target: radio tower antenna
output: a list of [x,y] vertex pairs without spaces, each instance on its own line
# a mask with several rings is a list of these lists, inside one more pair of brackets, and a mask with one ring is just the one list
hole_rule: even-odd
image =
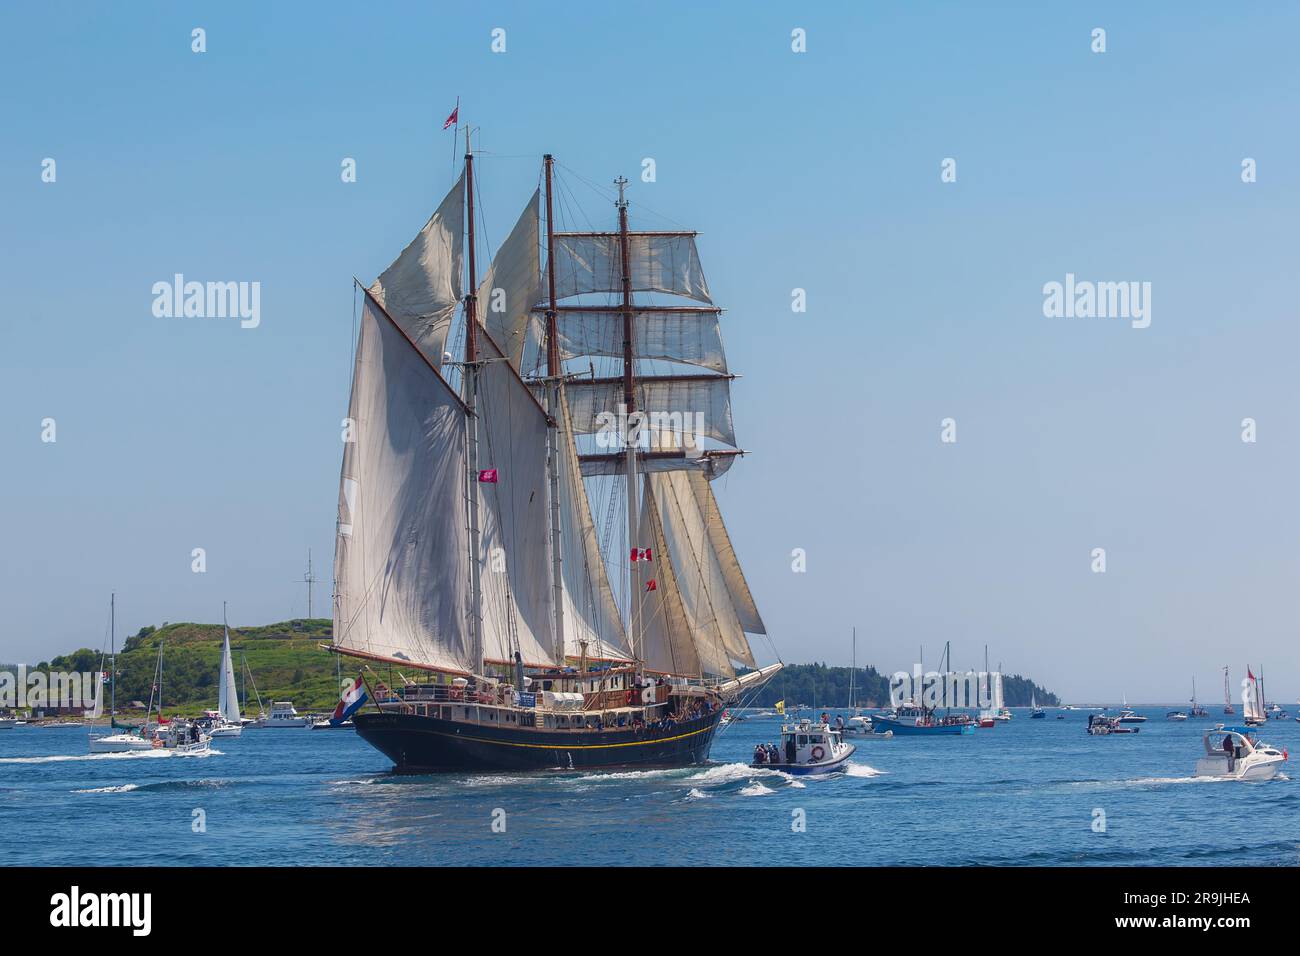
[[306,584],[307,592],[307,619],[312,619],[313,594],[313,585],[318,580],[313,571],[311,552],[312,550],[308,549],[308,559],[307,568],[300,582]]

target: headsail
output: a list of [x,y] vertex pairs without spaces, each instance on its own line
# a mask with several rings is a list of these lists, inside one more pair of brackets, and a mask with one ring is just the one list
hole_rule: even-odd
[[367,296],[361,319],[340,482],[335,564],[334,645],[356,654],[458,672],[473,672],[478,666],[468,628],[467,534],[463,496],[467,466],[464,406],[374,299]]
[[421,231],[368,290],[435,368],[440,368],[449,331],[463,292],[463,254],[465,179],[463,174]]

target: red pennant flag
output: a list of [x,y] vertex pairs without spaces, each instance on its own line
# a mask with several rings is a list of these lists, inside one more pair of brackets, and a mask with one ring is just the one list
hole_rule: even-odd
[[655,579],[651,579],[646,583],[645,590],[648,592],[657,590],[657,585]]
[[481,483],[498,483],[498,472],[496,468],[491,469],[481,470],[478,474],[478,481]]
[[642,549],[638,548],[631,548],[630,559],[633,562],[641,560],[647,561],[652,560],[652,550],[649,548]]
[[1255,680],[1253,673],[1250,670],[1248,666],[1248,676],[1251,681]]
[[456,107],[448,117],[444,123],[443,130],[452,127],[458,123],[458,104]]

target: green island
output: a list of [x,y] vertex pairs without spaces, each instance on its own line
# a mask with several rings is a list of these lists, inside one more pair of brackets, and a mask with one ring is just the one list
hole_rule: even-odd
[[[291,700],[300,712],[332,711],[340,696],[337,656],[321,648],[332,638],[332,622],[327,619],[297,619],[263,626],[231,628],[232,655],[245,712],[255,714],[257,695],[269,710],[271,700]],[[164,712],[191,716],[216,707],[223,632],[220,624],[165,623],[160,627],[145,627],[125,640],[117,655],[118,681],[116,697],[119,709],[127,712],[131,701],[149,702],[160,642],[162,646]],[[850,667],[790,663],[747,704],[766,708],[783,699],[791,706],[799,704],[833,708],[849,706]],[[853,678],[855,703],[870,708],[888,705],[888,676],[869,666],[862,666]],[[1017,675],[1004,675],[1004,693],[1006,706],[1028,706],[1032,692],[1040,705],[1058,705],[1056,696],[1027,678]],[[101,650],[83,648],[36,665],[33,670],[91,672],[100,670]],[[401,685],[403,675],[414,680],[417,674],[402,672],[400,667],[375,664],[369,673],[392,686]],[[361,662],[342,658],[343,678],[355,677]]]

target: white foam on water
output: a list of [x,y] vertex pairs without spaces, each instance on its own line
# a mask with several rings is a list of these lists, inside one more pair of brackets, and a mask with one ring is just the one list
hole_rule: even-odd
[[693,787],[687,794],[687,799],[710,799],[712,795]]
[[164,758],[172,755],[164,750],[148,750],[146,751],[132,751],[117,753],[103,753],[72,755],[51,755],[27,757],[0,758],[0,763],[25,764],[37,764],[78,761],[119,760]]
[[845,775],[850,777],[867,778],[882,775],[886,772],[876,769],[864,764],[848,763],[845,767]]
[[710,767],[687,778],[691,782],[712,785],[720,785],[758,778],[784,778],[789,779],[789,775],[767,768],[756,768],[740,763],[734,763]]
[[124,785],[75,790],[71,791],[73,793],[83,794],[96,793],[118,793],[129,792],[138,789],[139,784],[126,784]]
[[741,796],[756,796],[769,795],[775,792],[759,782],[754,782],[739,791]]
[[155,749],[112,753],[103,753],[68,755],[64,754],[24,757],[0,758],[0,764],[39,764],[67,762],[111,760],[160,759],[172,757],[187,757],[196,758],[223,755],[220,750],[211,750],[196,752],[176,752],[159,748]]

